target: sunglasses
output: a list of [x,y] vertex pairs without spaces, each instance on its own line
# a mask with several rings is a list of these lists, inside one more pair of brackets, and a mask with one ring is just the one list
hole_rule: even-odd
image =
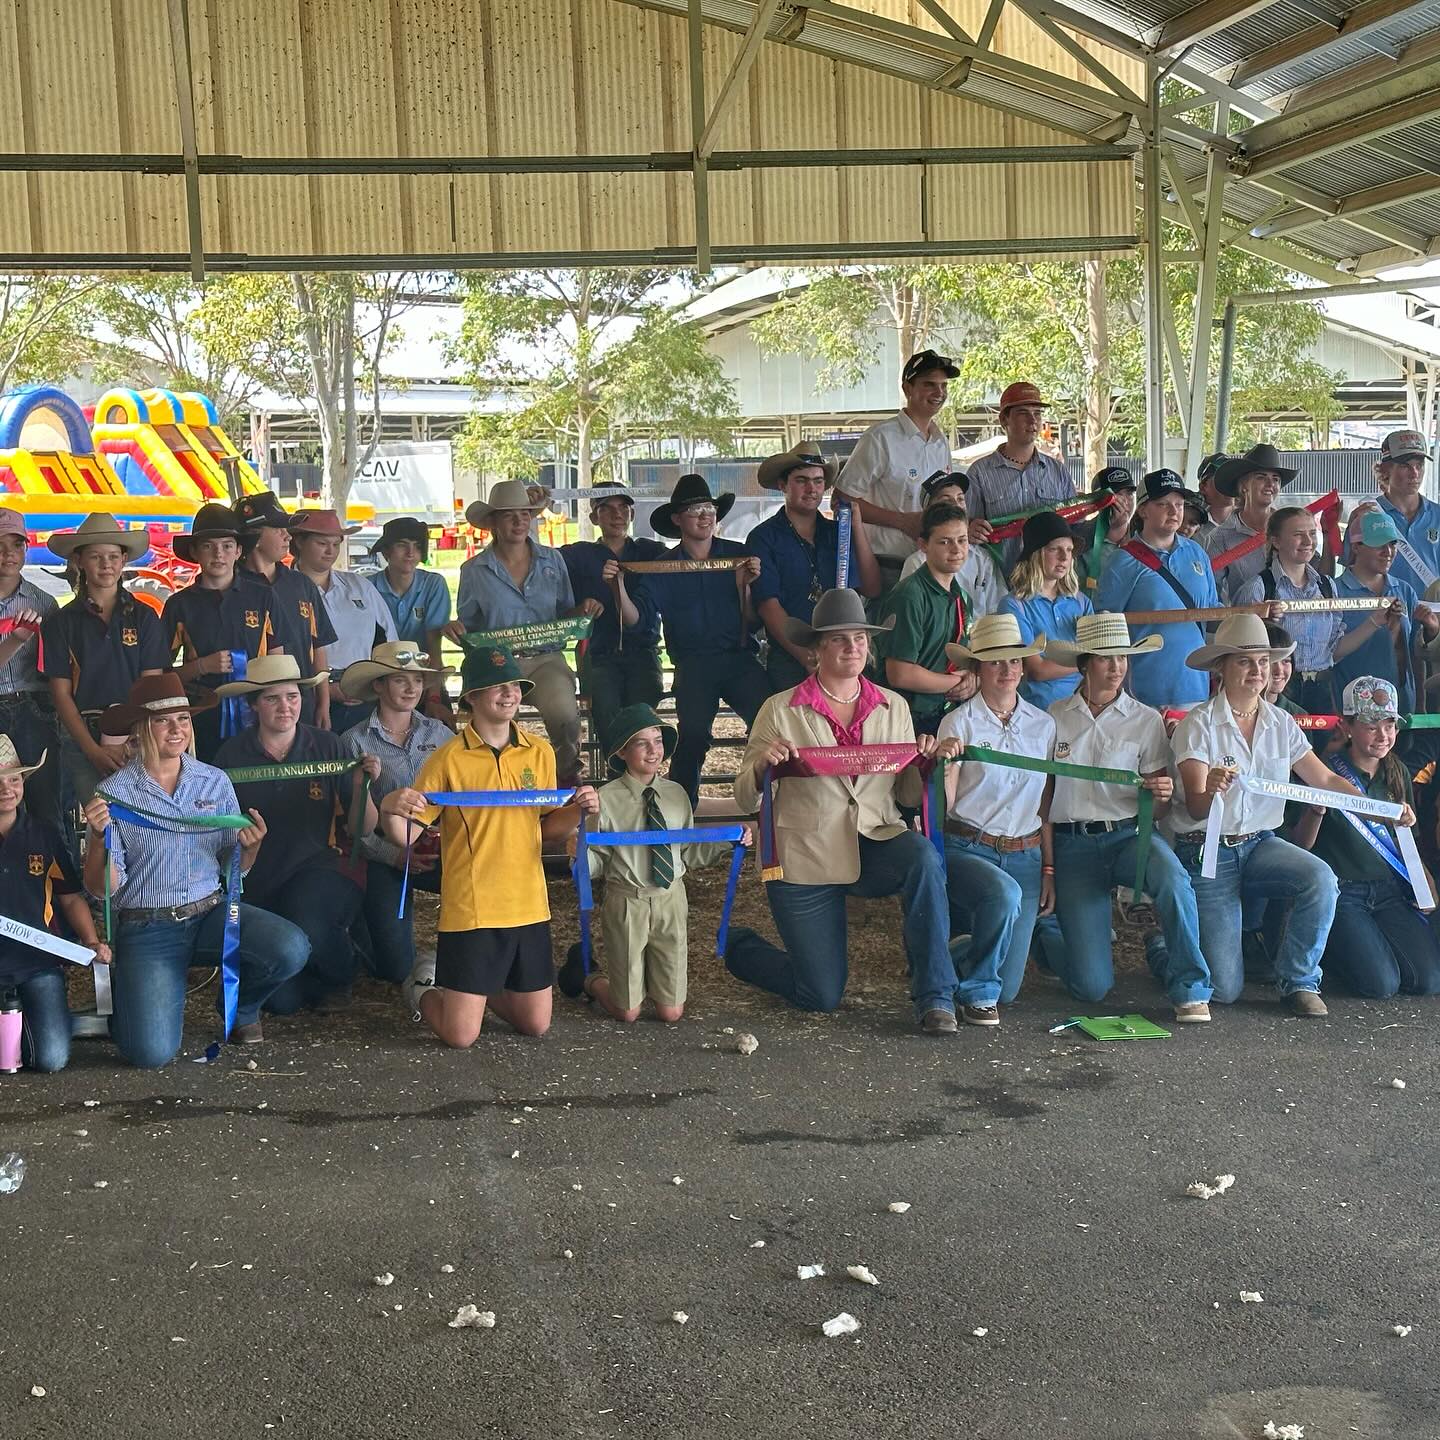
[[422,664],[426,663],[429,659],[428,653],[421,652],[414,650],[393,651],[392,659],[395,663],[403,665],[415,663]]

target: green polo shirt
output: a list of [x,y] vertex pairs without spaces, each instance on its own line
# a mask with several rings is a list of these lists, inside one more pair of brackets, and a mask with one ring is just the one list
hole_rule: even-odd
[[[974,609],[973,601],[954,576],[949,591],[941,587],[925,565],[894,588],[882,606],[882,618],[895,615],[894,629],[878,638],[881,657],[911,662],[935,673],[944,673],[949,665],[944,646],[964,640]],[[943,693],[917,693],[894,687],[904,697],[916,718],[941,714],[948,706]]]
[[[1327,810],[1311,852],[1328,863],[1340,882],[1371,881],[1388,877],[1402,880],[1382,856],[1360,835],[1341,812]],[[1392,796],[1384,782],[1383,767],[1365,789],[1369,798],[1385,801],[1397,800],[1413,806],[1413,792],[1408,774],[1404,778],[1404,792],[1402,796]]]

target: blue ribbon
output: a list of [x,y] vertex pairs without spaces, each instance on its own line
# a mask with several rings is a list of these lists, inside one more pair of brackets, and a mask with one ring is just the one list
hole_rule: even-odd
[[575,859],[572,872],[578,896],[583,970],[587,976],[593,967],[590,916],[594,908],[587,850],[592,847],[653,846],[728,842],[732,844],[732,857],[716,940],[716,955],[723,959],[728,938],[728,927],[744,858],[743,827],[738,825],[624,832],[588,832],[582,819],[577,836]]
[[836,506],[837,534],[837,561],[835,585],[837,589],[849,588],[849,567],[853,520],[851,504],[843,503]]
[[[1406,883],[1407,889],[1411,884],[1409,872],[1388,827],[1382,822],[1358,816],[1348,811],[1341,810],[1337,812],[1343,816]],[[1341,777],[1346,779],[1363,795],[1368,793],[1369,779],[1360,775],[1340,753],[1328,757],[1330,765]]]
[[[484,790],[449,792],[422,792],[424,798],[430,805],[462,808],[530,808],[557,809],[568,803],[575,794],[575,788],[546,790]],[[405,919],[411,864],[412,842],[411,828],[407,822],[407,837],[401,893],[397,918]]]
[[[220,717],[220,739],[227,739],[239,734],[249,722],[248,703],[243,695],[222,697]],[[246,651],[230,651],[231,666],[230,683],[246,681],[247,676],[248,657]]]

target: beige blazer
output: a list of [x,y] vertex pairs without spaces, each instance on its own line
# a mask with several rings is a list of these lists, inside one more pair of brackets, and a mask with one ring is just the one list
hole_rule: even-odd
[[[777,782],[773,801],[777,856],[785,881],[800,884],[849,884],[860,878],[859,835],[878,840],[890,839],[906,830],[897,804],[897,787],[906,804],[919,805],[922,781],[914,766],[898,774],[876,774],[854,777],[785,778]],[[836,746],[830,724],[807,706],[792,707],[793,688],[771,696],[763,705],[751,729],[749,742],[733,789],[741,813],[754,813],[759,809],[760,790],[754,768],[765,746],[779,738],[799,747]],[[903,699],[892,690],[883,689],[887,704],[879,707],[865,719],[861,739],[864,744],[914,743],[912,715]]]

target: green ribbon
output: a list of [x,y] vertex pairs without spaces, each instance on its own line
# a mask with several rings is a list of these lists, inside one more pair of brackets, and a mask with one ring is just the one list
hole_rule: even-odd
[[1140,773],[1125,769],[1090,766],[1007,753],[976,745],[967,747],[962,755],[947,763],[955,764],[970,760],[1091,782],[1129,786],[1138,791],[1136,878],[1133,888],[1137,896],[1143,895],[1153,823],[1154,798]]
[[1440,713],[1434,714],[1424,713],[1404,716],[1400,718],[1401,727],[1409,729],[1440,729]]
[[325,777],[343,774],[354,769],[361,763],[359,759],[351,759],[298,762],[236,768],[225,772],[233,785]]
[[594,620],[589,616],[579,616],[492,630],[466,633],[460,637],[459,643],[465,650],[481,650],[489,647],[502,646],[514,651],[546,649],[564,645],[587,637],[591,631]]

